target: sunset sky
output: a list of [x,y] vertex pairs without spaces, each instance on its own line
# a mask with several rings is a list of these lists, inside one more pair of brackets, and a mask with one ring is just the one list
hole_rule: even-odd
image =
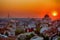
[[[14,17],[15,19],[15,17],[24,18],[29,18],[27,17],[33,18],[31,17],[35,18],[39,18],[42,17],[46,14],[50,14],[49,15],[53,20],[53,18],[56,19],[60,18],[59,15],[60,17],[60,0],[0,0],[0,17],[7,17],[9,12],[10,16],[10,17]],[[52,14],[55,10],[58,14],[57,16],[53,16]]]

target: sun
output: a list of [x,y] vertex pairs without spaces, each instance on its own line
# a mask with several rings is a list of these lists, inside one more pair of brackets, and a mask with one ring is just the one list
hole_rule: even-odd
[[57,16],[58,15],[57,11],[53,11],[52,14],[52,16]]

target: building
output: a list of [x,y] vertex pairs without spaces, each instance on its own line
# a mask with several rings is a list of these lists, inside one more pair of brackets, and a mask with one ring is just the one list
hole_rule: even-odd
[[52,24],[52,21],[50,17],[48,17],[50,16],[46,14],[44,17],[43,19],[42,17],[41,23],[41,27],[47,27]]

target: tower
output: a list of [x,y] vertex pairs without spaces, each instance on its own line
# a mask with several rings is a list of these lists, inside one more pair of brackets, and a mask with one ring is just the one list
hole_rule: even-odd
[[4,34],[8,34],[8,36],[15,36],[15,32],[16,28],[15,20],[12,20],[10,17],[9,12],[8,14],[8,22],[6,26],[6,30],[7,29],[4,33]]

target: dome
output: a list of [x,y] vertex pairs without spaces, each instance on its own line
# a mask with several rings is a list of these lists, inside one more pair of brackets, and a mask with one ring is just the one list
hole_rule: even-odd
[[49,15],[47,13],[44,17],[47,18],[45,17],[49,17]]

